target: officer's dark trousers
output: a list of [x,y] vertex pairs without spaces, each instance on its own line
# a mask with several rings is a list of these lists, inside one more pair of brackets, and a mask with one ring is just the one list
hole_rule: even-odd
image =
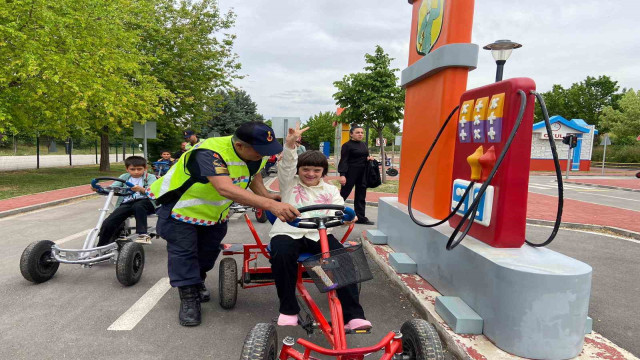
[[198,284],[204,281],[207,272],[213,268],[220,251],[220,244],[227,233],[227,222],[221,223],[211,226],[195,225],[179,221],[169,217],[159,217],[157,228],[159,235],[167,241],[168,263],[168,272],[171,286],[179,287]]
[[120,204],[104,221],[100,229],[98,246],[103,246],[115,241],[116,237],[120,235],[115,233],[122,223],[130,216],[135,216],[136,228],[136,232],[139,234],[147,234],[147,216],[154,213],[154,207],[150,200],[145,198],[146,199],[140,199]]
[[367,189],[364,183],[364,175],[366,167],[355,167],[351,166],[346,175],[346,184],[341,187],[340,193],[345,202],[355,185],[354,205],[354,209],[358,219],[364,221],[366,218],[365,214],[366,200],[366,193]]
[[[320,243],[306,238],[294,239],[286,235],[277,235],[272,238],[270,243],[271,251],[271,266],[275,281],[278,296],[280,300],[279,312],[286,315],[297,315],[300,310],[295,293],[296,289],[297,271],[298,267],[297,260],[300,253],[307,253],[316,254],[321,253]],[[343,311],[343,318],[345,323],[355,318],[365,319],[363,310],[359,302],[359,295],[357,285],[353,284],[337,290],[337,295],[341,303]],[[330,250],[342,248],[344,247],[333,235],[329,234],[328,237]]]

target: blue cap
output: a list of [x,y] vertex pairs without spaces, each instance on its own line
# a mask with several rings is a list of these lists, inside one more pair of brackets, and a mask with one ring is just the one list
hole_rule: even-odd
[[253,121],[255,122],[247,122],[240,125],[235,132],[235,136],[239,139],[249,144],[262,156],[268,156],[280,153],[283,149],[282,145],[276,140],[274,132],[272,128],[262,122]]
[[194,131],[191,130],[187,130],[183,132],[184,138],[185,139],[189,139],[191,136],[196,135]]

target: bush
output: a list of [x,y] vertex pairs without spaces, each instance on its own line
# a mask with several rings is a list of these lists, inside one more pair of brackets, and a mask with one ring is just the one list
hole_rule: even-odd
[[[622,163],[640,163],[640,145],[608,145],[607,149],[606,157],[605,162]],[[594,146],[592,154],[592,161],[602,161],[604,146]]]

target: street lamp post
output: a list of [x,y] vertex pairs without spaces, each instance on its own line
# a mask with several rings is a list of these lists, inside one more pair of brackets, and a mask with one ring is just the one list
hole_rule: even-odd
[[498,40],[494,42],[483,47],[483,49],[487,50],[491,50],[492,55],[495,60],[497,65],[496,76],[496,82],[502,81],[504,65],[511,54],[512,50],[519,48],[523,45],[513,42],[509,40]]

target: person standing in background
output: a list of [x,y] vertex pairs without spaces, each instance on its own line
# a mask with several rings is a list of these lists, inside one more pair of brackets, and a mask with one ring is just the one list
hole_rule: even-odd
[[354,208],[358,219],[355,223],[369,225],[375,224],[365,216],[366,202],[366,187],[364,183],[364,175],[368,160],[374,159],[369,154],[368,146],[362,141],[364,137],[364,129],[360,126],[355,126],[350,129],[350,140],[343,144],[341,150],[341,157],[338,166],[338,171],[340,175],[339,181],[342,186],[340,192],[341,196],[346,200],[355,186]]
[[182,142],[181,145],[181,149],[174,153],[173,156],[174,162],[177,162],[180,157],[187,151],[186,148],[187,142]]

